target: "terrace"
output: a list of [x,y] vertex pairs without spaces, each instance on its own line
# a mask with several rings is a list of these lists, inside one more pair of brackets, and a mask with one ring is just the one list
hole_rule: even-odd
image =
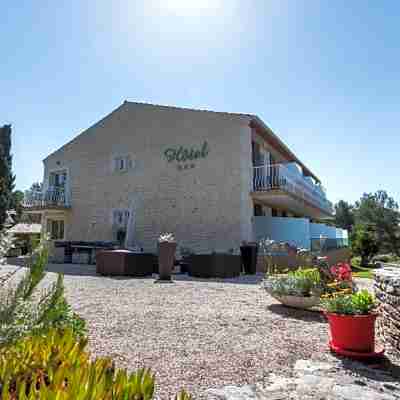
[[48,189],[44,191],[32,191],[25,194],[22,205],[23,205],[24,211],[39,211],[49,209],[65,210],[71,208],[70,201],[70,197],[64,187],[54,187]]
[[308,215],[315,218],[328,218],[332,216],[333,210],[332,204],[326,197],[324,188],[320,185],[312,182],[312,178],[304,176],[289,164],[270,164],[252,167],[252,175],[253,177],[251,190],[254,198],[274,206],[282,207],[283,204],[289,209],[302,215]]

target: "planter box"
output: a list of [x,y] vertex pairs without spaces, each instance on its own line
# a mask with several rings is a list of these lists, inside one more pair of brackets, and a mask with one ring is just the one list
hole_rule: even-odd
[[189,275],[194,277],[209,278],[230,278],[239,276],[241,272],[241,257],[238,255],[215,253],[216,254],[192,255],[189,259]]
[[96,272],[103,275],[123,275],[136,276],[138,277],[152,275],[153,271],[154,255],[145,253],[136,253],[125,250],[106,250],[97,253],[96,258]]

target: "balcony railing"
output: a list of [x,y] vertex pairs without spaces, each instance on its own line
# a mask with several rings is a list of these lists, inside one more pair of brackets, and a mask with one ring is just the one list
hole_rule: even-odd
[[332,203],[327,200],[323,187],[319,187],[308,181],[302,176],[290,170],[283,164],[272,164],[253,167],[253,179],[252,188],[255,192],[275,190],[282,190],[298,197],[312,205],[332,215],[333,210]]
[[24,197],[23,203],[23,207],[27,209],[34,209],[57,208],[69,208],[70,206],[68,197],[65,188],[61,187],[54,187],[56,188],[51,188],[45,191],[37,191],[26,193]]

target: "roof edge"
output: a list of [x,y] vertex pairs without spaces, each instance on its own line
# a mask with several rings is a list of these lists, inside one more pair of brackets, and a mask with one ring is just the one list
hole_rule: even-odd
[[124,107],[127,103],[127,101],[124,101],[123,103],[99,120],[94,123],[87,128],[82,131],[76,136],[74,137],[66,143],[54,151],[52,152],[42,160],[43,164],[46,161],[56,153],[62,150],[66,147],[74,142],[83,135],[85,135],[89,130],[93,128],[97,125],[101,123],[110,116]]
[[301,161],[289,148],[272,130],[263,120],[256,115],[251,116],[250,126],[253,125],[262,129],[278,143],[282,150],[288,154],[292,160],[298,163],[302,168],[305,174],[312,177],[319,183],[321,183],[321,180]]

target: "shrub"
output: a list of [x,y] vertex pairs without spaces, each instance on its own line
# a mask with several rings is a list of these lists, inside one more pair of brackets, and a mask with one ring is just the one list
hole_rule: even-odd
[[46,239],[43,239],[26,263],[27,271],[14,287],[10,282],[15,273],[10,273],[3,277],[0,283],[0,344],[6,344],[37,332],[44,332],[50,328],[58,328],[71,327],[75,335],[83,335],[85,331],[85,322],[73,312],[65,299],[64,294],[63,276],[59,274],[56,282],[37,295],[37,288],[45,276],[45,270],[48,260],[48,248]]
[[367,266],[373,256],[377,254],[379,250],[379,243],[376,234],[372,228],[366,225],[357,225],[354,230],[351,240],[353,253],[361,257],[361,266]]
[[[85,349],[88,340],[82,338],[77,340],[72,330],[68,329],[63,331],[52,329],[45,335],[36,335],[22,339],[13,345],[3,347],[0,351],[0,382],[2,399],[32,399],[51,400],[55,399],[66,400],[86,399],[91,400],[153,400],[155,383],[153,374],[147,369],[141,369],[132,373],[128,374],[126,370],[117,370],[111,360],[107,358],[99,358],[92,361]],[[182,392],[176,396],[176,400],[189,400],[192,398],[186,392]]]
[[400,263],[400,257],[390,254],[386,254],[384,255],[378,255],[373,257],[372,260],[373,262],[392,263]]
[[376,301],[373,295],[366,290],[362,290],[358,292],[350,295],[341,293],[333,295],[327,298],[323,299],[321,303],[323,307],[327,312],[331,313],[347,315],[366,315],[371,313],[376,306]]

